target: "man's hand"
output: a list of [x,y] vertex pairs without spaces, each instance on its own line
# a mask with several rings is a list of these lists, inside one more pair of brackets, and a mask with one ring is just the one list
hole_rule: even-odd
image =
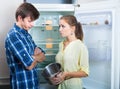
[[41,53],[41,51],[37,46],[34,51],[34,55],[36,55],[40,53]]
[[45,60],[45,55],[40,49],[36,47],[34,51],[34,55],[32,56],[34,60],[30,66],[26,67],[26,69],[30,70],[34,68],[37,64],[37,62],[41,62]]
[[33,57],[37,62],[41,62],[45,60],[45,55],[40,49],[36,47],[34,53]]

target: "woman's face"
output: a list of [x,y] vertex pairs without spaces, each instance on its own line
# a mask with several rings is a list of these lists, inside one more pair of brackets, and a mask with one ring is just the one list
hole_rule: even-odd
[[72,28],[64,19],[60,19],[59,24],[59,30],[60,34],[62,37],[66,37],[70,36],[72,32]]

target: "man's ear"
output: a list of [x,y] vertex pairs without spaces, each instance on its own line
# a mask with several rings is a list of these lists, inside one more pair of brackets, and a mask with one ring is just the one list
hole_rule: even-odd
[[22,19],[23,18],[19,15],[17,18],[17,21],[21,21]]

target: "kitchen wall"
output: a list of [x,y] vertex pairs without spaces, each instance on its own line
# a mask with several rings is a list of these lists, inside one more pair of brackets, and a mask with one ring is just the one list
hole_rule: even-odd
[[12,26],[15,21],[15,12],[16,8],[20,5],[19,4],[23,2],[23,0],[12,0],[10,4],[10,0],[1,0],[0,3],[0,89],[8,89],[6,88],[1,87],[1,85],[5,85],[7,84],[8,86],[9,82],[9,71],[6,60],[5,52],[4,43],[6,35],[9,30]]

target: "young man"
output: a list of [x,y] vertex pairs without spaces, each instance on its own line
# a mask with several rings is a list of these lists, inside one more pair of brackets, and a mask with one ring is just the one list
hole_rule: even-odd
[[33,23],[39,16],[39,12],[37,10],[32,4],[28,3],[22,3],[18,8],[16,11],[16,16],[15,14],[16,20],[16,22],[12,28],[8,33],[5,42],[6,54],[7,58],[7,62],[10,69],[10,81],[11,89],[39,89],[38,79],[37,74],[36,65],[38,62],[42,62],[45,58],[45,56],[44,52],[41,48],[37,47],[33,40],[32,39],[31,35],[28,32],[29,29],[33,27],[34,24]]

